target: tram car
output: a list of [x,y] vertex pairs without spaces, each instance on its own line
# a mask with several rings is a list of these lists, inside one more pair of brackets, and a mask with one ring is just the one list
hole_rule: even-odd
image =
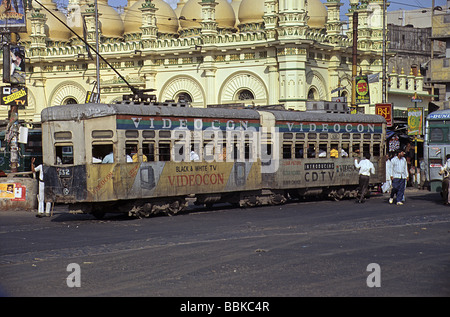
[[370,178],[373,187],[385,181],[385,140],[386,120],[376,115],[323,113],[280,110],[178,107],[174,104],[123,104],[81,104],[46,108],[41,112],[45,192],[46,199],[55,203],[69,204],[71,210],[90,213],[99,218],[107,212],[119,212],[141,217],[146,217],[158,213],[175,214],[185,209],[189,198],[207,206],[225,202],[243,207],[270,204],[282,204],[289,198],[299,198],[308,195],[323,195],[337,200],[356,196],[359,176],[354,164],[355,157],[360,159],[364,153],[369,153],[377,173]]

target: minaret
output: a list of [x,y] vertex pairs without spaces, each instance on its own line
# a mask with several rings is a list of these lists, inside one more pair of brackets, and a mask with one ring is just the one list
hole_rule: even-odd
[[138,9],[142,11],[142,24],[141,28],[142,32],[142,39],[144,47],[151,47],[153,42],[155,42],[157,38],[157,34],[156,15],[156,11],[158,10],[152,0],[145,0],[141,8]]
[[265,0],[264,3],[264,16],[263,16],[266,34],[266,36],[268,40],[273,39],[271,40],[276,40],[277,34],[276,27],[277,29],[278,19],[278,1],[276,0]]
[[335,43],[338,37],[341,33],[343,24],[340,19],[340,7],[344,4],[337,0],[328,0],[328,2],[324,4],[328,8],[327,13],[327,21],[326,26],[327,34],[330,38],[330,42]]
[[45,14],[41,12],[41,8],[36,6],[36,7],[30,10],[31,17],[29,18],[31,22],[31,32],[30,36],[31,42],[30,50],[32,53],[32,55],[41,55],[38,53],[46,48],[46,41],[45,24],[47,19]]
[[307,28],[308,28],[307,23],[306,0],[279,0],[279,18],[278,39],[294,39],[304,38]]
[[218,32],[217,29],[217,23],[215,15],[215,7],[219,4],[213,0],[201,0],[200,4],[202,7],[202,19],[201,24],[202,28],[201,31],[203,43],[206,44],[214,43]]

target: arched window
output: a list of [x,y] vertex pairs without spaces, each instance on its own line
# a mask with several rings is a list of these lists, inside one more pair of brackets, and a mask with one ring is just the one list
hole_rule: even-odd
[[308,94],[308,98],[306,99],[311,100],[319,100],[319,95],[316,89],[312,87],[312,88],[309,89]]
[[65,105],[76,104],[78,103],[76,99],[72,98],[68,98],[64,100],[63,103]]
[[238,100],[251,100],[255,99],[254,95],[253,94],[250,90],[246,89],[239,91],[238,94]]
[[181,102],[179,101],[183,100],[188,103],[192,103],[193,100],[192,99],[191,95],[185,92],[181,92],[183,93],[178,94],[176,97],[177,102]]

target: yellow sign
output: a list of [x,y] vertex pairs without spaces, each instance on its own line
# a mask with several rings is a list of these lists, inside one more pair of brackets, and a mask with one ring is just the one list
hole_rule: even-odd
[[423,108],[408,108],[408,135],[422,135],[423,133]]

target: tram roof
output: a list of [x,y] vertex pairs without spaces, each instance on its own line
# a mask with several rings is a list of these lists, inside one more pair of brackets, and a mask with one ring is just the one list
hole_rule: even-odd
[[[125,104],[103,104],[90,103],[86,104],[76,104],[55,106],[46,108],[41,112],[41,122],[56,121],[74,121],[118,115],[161,116],[190,117],[244,119],[254,119],[259,120],[260,116],[259,112],[253,109],[208,108],[178,107],[163,105],[147,105]],[[265,109],[261,111],[273,113],[275,120],[286,121],[311,121],[334,122],[361,122],[384,123],[387,121],[381,116],[377,115],[328,113],[316,112],[280,110],[267,110]]]
[[450,109],[441,109],[443,110],[438,110],[428,114],[427,119],[430,120],[437,120],[450,119]]
[[122,114],[125,115],[156,116],[202,117],[220,118],[259,119],[260,117],[257,111],[250,109],[199,108],[146,105],[112,104],[98,104],[91,103],[87,104],[75,104],[49,107],[44,109],[41,113],[41,122],[52,121],[59,121],[80,120],[118,115]]
[[265,110],[272,113],[273,113],[276,120],[285,121],[311,121],[334,122],[361,122],[382,123],[386,123],[385,118],[379,115],[359,114],[328,113],[308,111],[279,111]]

